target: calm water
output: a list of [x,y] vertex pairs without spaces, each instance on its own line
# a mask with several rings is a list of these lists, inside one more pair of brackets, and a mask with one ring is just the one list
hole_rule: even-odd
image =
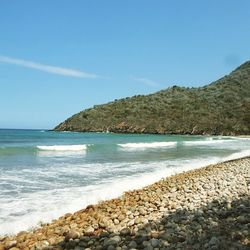
[[73,212],[80,209],[89,204],[95,203],[101,200],[115,197],[120,195],[126,190],[137,188],[150,184],[163,177],[171,174],[225,160],[250,155],[250,140],[246,138],[222,137],[180,136],[150,135],[132,135],[97,133],[74,133],[31,130],[0,130],[0,235],[7,234],[29,229],[35,226],[40,222],[47,222],[68,212]]

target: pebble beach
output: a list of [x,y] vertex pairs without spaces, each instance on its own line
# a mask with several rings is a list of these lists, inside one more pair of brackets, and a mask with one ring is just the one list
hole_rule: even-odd
[[101,202],[96,205],[91,205],[73,214],[67,214],[32,231],[24,231],[12,236],[0,236],[0,250],[57,249],[87,250],[104,249],[110,250],[143,249],[153,250],[170,249],[250,249],[250,158],[249,157],[212,165],[168,177],[142,189],[126,192],[119,198]]

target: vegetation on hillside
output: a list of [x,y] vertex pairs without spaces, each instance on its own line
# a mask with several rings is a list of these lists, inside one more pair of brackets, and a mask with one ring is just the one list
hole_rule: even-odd
[[231,135],[250,134],[250,60],[240,66],[230,74],[206,86],[197,88],[188,88],[175,86],[146,96],[139,95],[114,101],[103,105],[98,105],[74,115],[56,127],[55,130],[62,131],[105,131],[125,133],[144,133],[189,134],[212,134]]

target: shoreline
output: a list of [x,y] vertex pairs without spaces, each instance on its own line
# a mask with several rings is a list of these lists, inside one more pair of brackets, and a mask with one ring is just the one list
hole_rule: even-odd
[[[185,223],[178,224],[178,227],[183,227],[182,233],[174,241],[171,236],[175,230],[171,229],[173,232],[168,234],[164,227],[164,223],[168,224],[180,212],[195,215],[198,210],[201,215],[215,200],[217,203],[226,202],[230,208],[236,202],[242,200],[242,204],[248,205],[250,196],[249,192],[250,176],[250,157],[246,157],[240,159],[228,161],[192,170],[167,177],[155,183],[140,189],[126,192],[120,197],[111,200],[103,201],[96,205],[90,205],[85,209],[78,211],[73,214],[67,214],[31,232],[21,232],[14,236],[0,237],[0,250],[14,248],[11,250],[26,249],[111,249],[176,249],[172,247],[194,246],[186,240],[189,231],[185,232]],[[243,216],[243,226],[248,225],[242,232],[247,231],[242,235],[233,237],[234,241],[244,247],[250,247],[250,235],[249,231],[250,225],[250,219]],[[205,244],[213,243],[218,244],[222,242],[224,242],[212,237]],[[154,229],[151,224],[160,224]],[[219,223],[216,219],[213,224]],[[204,249],[210,249],[203,245]],[[217,208],[221,206],[217,204]],[[228,238],[226,242],[230,242]]]
[[96,133],[115,134],[123,134],[132,135],[136,134],[141,135],[161,135],[174,136],[178,135],[183,136],[213,136],[234,137],[250,137],[250,134],[246,134],[228,133],[229,134],[225,133],[226,134],[220,133],[187,133],[175,132],[177,133],[171,132],[147,132],[133,131],[135,132],[129,131],[122,131],[102,130],[58,130],[54,128],[55,129],[49,129],[45,131],[52,132],[59,132],[78,133]]

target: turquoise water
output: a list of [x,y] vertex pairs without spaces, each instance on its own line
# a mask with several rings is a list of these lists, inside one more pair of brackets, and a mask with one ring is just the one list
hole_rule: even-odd
[[102,200],[119,196],[125,191],[151,184],[165,176],[229,159],[250,155],[250,140],[246,138],[198,136],[132,135],[105,133],[79,133],[57,132],[37,130],[0,130],[0,235],[15,233],[21,230],[27,230],[41,222],[47,222],[68,212],[74,212],[89,204],[95,203]]

